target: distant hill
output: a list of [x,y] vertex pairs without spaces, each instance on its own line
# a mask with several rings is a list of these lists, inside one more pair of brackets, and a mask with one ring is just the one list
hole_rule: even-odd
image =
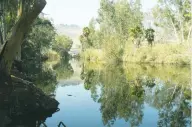
[[58,24],[60,25],[55,25],[56,30],[58,34],[65,35],[69,36],[73,41],[74,43],[72,47],[73,48],[78,48],[80,45],[79,36],[80,36],[82,32],[82,28],[77,25],[73,24],[72,25]]

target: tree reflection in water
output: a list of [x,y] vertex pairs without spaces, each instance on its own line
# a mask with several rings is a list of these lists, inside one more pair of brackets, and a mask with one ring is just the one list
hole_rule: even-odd
[[[34,94],[31,93],[31,90],[27,91],[26,90],[26,89],[22,87],[21,88],[19,83],[17,88],[17,85],[13,87],[6,87],[0,88],[0,127],[17,127],[15,126],[24,127],[40,127],[41,123],[45,121],[48,117],[51,117],[53,113],[57,110],[57,104],[52,103],[52,101],[48,99],[48,96],[43,98],[42,95],[38,95],[38,92],[33,92]],[[60,78],[65,79],[69,77],[73,74],[73,70],[68,60],[63,60],[63,58],[60,62],[55,65],[51,65],[54,66],[50,68],[46,66],[46,63],[39,63],[39,67],[38,65],[34,70],[34,68],[33,64],[29,64],[22,69],[27,70],[27,71],[23,72],[28,76],[25,76],[35,83],[38,88],[39,88],[48,95],[54,93],[57,85],[57,80]],[[41,100],[43,105],[40,104],[42,103],[38,100]],[[16,89],[16,91],[13,90]]]
[[[190,77],[190,72],[186,72],[187,68],[180,68],[178,72],[178,67],[165,68],[163,67],[150,66],[145,67],[141,66],[130,65],[126,68],[122,66],[117,66],[109,65],[101,70],[97,70],[96,68],[83,68],[81,75],[82,79],[84,79],[84,88],[91,91],[93,100],[101,104],[100,110],[102,114],[103,124],[109,126],[113,125],[118,118],[123,119],[129,122],[131,126],[138,126],[142,124],[144,105],[146,103],[153,107],[157,109],[159,113],[158,125],[159,127],[166,126],[182,127],[186,127],[190,125],[191,108],[191,104]],[[100,96],[97,90],[97,86],[101,86],[101,91]],[[179,77],[180,74],[184,74]]]
[[29,75],[31,81],[35,83],[36,84],[38,88],[42,89],[46,94],[54,94],[56,89],[57,81],[60,79],[66,79],[72,76],[74,71],[70,63],[69,64],[69,59],[61,58],[62,59],[58,62],[59,61],[54,61],[40,62],[38,67],[37,65],[36,69],[34,69],[34,64],[30,64],[30,62],[26,65],[28,66],[24,66],[24,69],[27,70],[27,75]]
[[55,71],[57,76],[57,80],[63,79],[61,80],[66,79],[67,79],[71,77],[73,75],[74,71],[70,63],[68,62],[70,61],[68,57],[66,58],[68,59],[62,58],[60,61],[60,62],[53,66],[53,68]]

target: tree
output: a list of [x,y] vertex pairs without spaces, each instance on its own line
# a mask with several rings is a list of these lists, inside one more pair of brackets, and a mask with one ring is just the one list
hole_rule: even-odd
[[147,29],[145,31],[145,38],[146,38],[148,42],[148,46],[149,44],[152,48],[152,43],[154,40],[154,33],[155,31],[151,28]]
[[106,0],[102,0],[100,3],[100,7],[99,11],[98,22],[100,24],[100,28],[102,32],[106,35],[112,35],[117,34],[120,38],[118,39],[121,39],[121,43],[123,43],[123,39],[125,41],[129,36],[129,30],[135,26],[139,26],[141,25],[142,17],[142,12],[140,11],[141,7],[140,0],[132,1],[128,2],[127,0],[120,0],[114,1]]
[[80,35],[80,41],[82,45],[82,51],[83,51],[88,48],[92,46],[91,40],[89,39],[90,31],[89,27],[84,27],[83,29],[83,33],[84,34]]
[[43,62],[45,57],[44,56],[43,52],[49,50],[47,49],[51,49],[51,47],[54,43],[55,39],[55,35],[56,35],[54,27],[48,19],[37,18],[32,25],[28,33],[23,41],[21,48],[22,72],[26,74],[27,76],[28,77],[34,81],[39,77],[43,77],[39,75],[41,75],[41,73],[44,73],[46,77],[46,75],[45,72],[48,71],[43,69]]
[[[2,0],[0,4],[4,4],[3,9],[8,10],[8,8],[13,8],[8,12],[12,14],[14,18],[17,15],[13,12],[16,11],[12,9],[14,9],[18,10],[21,9],[20,15],[18,16],[18,20],[15,20],[12,27],[11,26],[10,32],[6,32],[4,33],[8,36],[10,34],[9,38],[6,42],[0,54],[0,74],[3,75],[9,75],[11,70],[12,64],[20,47],[23,41],[24,37],[25,34],[27,33],[30,28],[30,27],[33,22],[38,16],[41,11],[42,11],[46,4],[46,1],[44,0],[25,1],[23,0],[13,1],[17,3],[15,3],[14,4],[12,0]],[[3,21],[3,25],[5,25],[8,23],[1,20],[2,23]],[[4,14],[4,16],[7,12],[3,12]],[[21,6],[16,6],[19,5]]]
[[135,27],[130,29],[130,33],[129,31],[130,37],[132,37],[132,39],[133,43],[137,45],[138,48],[140,45],[141,40],[143,35],[143,31],[142,31],[141,27],[137,26]]
[[70,51],[71,48],[73,43],[72,39],[71,39],[68,37],[64,35],[57,35],[55,39],[55,41],[52,46],[53,50],[55,50],[59,52],[61,56],[64,56],[69,53],[67,52]]
[[168,33],[172,33],[173,30],[175,37],[177,41],[184,42],[189,42],[190,36],[191,36],[192,26],[192,19],[191,4],[192,6],[191,0],[159,0],[158,3],[158,4],[153,10],[153,15],[155,19],[155,25],[161,28],[165,31],[168,31]]
[[101,39],[101,37],[102,39],[101,34],[99,30],[96,30],[96,25],[98,25],[95,19],[93,18],[92,18],[89,23],[88,27],[90,32],[89,39],[91,41],[92,47],[97,49],[100,48],[101,48],[102,43]]
[[141,24],[143,16],[142,16],[140,0],[131,1],[123,0],[118,0],[114,1],[108,0],[101,0],[100,4],[100,8],[99,8],[97,21],[99,26],[99,33],[101,34],[98,34],[100,39],[99,39],[101,43],[101,47],[105,54],[107,60],[114,61],[122,61],[122,58],[124,51],[125,44],[131,36],[130,29],[135,27],[136,26],[141,26]]

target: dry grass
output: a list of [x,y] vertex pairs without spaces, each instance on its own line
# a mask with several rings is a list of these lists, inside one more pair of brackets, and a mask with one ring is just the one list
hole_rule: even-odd
[[131,63],[148,63],[165,64],[178,64],[183,65],[190,64],[190,57],[188,49],[189,49],[187,45],[179,44],[156,44],[156,45],[152,47],[153,48],[147,46],[143,46],[139,48],[135,48],[131,45],[127,45],[125,48],[124,56],[123,57],[123,61],[125,61]]
[[91,49],[87,49],[81,54],[81,58],[85,61],[87,61],[97,63],[103,63],[104,62],[104,58],[103,51],[102,50],[90,48]]

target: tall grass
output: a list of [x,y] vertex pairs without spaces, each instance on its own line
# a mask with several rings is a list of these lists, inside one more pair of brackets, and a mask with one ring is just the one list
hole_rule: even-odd
[[174,64],[185,65],[190,64],[190,57],[188,49],[188,46],[183,44],[155,44],[153,47],[143,46],[139,48],[134,48],[133,45],[126,45],[125,48],[124,52],[123,61],[125,61],[131,63],[147,63],[164,64]]
[[87,61],[97,63],[101,63],[105,62],[104,59],[104,54],[102,50],[98,49],[90,48],[91,49],[87,49],[81,54],[81,58],[85,61]]
[[112,46],[108,45],[107,48],[103,49],[104,50],[91,48],[86,50],[82,55],[83,60],[92,62],[107,63],[108,63],[114,60],[116,61],[120,59],[124,62],[130,63],[145,64],[170,64],[185,65],[189,65],[190,63],[190,57],[189,46],[185,44],[177,44],[179,43],[171,44],[159,44],[161,43],[155,44],[152,48],[147,45],[142,45],[141,47],[137,48],[131,43],[129,42],[128,41],[122,49],[123,51],[115,44],[111,43]]

